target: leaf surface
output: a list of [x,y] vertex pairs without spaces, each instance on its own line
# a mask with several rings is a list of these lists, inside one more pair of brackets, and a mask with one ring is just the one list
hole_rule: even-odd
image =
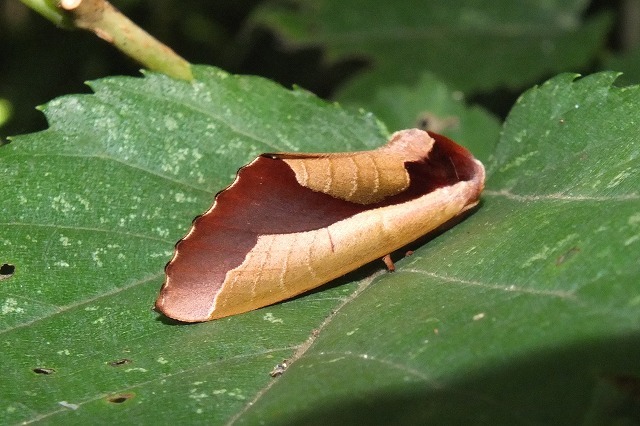
[[264,79],[233,76],[214,68],[196,67],[197,79],[191,84],[150,73],[143,79],[114,77],[90,83],[96,94],[64,97],[50,102],[44,109],[51,126],[44,132],[18,137],[0,149],[3,213],[0,225],[0,265],[13,265],[14,272],[0,281],[0,343],[7,372],[0,384],[0,424],[70,418],[82,423],[94,418],[166,421],[167,417],[195,420],[198,416],[216,424],[228,418],[269,382],[271,368],[294,351],[354,287],[348,285],[241,316],[194,326],[180,326],[164,321],[151,309],[164,277],[163,266],[172,257],[174,243],[188,231],[191,220],[211,205],[215,193],[233,180],[236,170],[263,151],[341,151],[373,148],[386,142],[386,131],[370,114],[352,114],[300,90],[289,91]]
[[369,423],[376,424],[557,424],[638,422],[637,388],[640,381],[640,308],[640,149],[637,133],[640,88],[612,88],[616,73],[602,73],[576,80],[576,75],[561,75],[524,94],[511,112],[489,168],[489,177],[482,205],[474,215],[398,263],[397,273],[378,276],[322,330],[315,344],[240,418],[247,424],[287,419],[295,424]]
[[272,29],[290,46],[317,46],[325,49],[328,61],[363,59],[370,64],[362,75],[343,88],[338,99],[359,103],[370,99],[376,88],[390,83],[415,84],[425,70],[429,70],[454,88],[467,92],[486,91],[500,87],[523,87],[555,72],[583,67],[602,49],[610,23],[609,16],[603,14],[582,20],[581,15],[589,3],[584,0],[533,2],[514,2],[507,0],[480,2],[461,0],[442,2],[428,2],[413,0],[397,2],[378,1],[322,1],[299,0],[287,3],[273,1],[259,8],[252,18],[253,25],[262,25]]
[[[196,67],[196,80],[190,84],[149,73],[144,79],[110,78],[91,83],[95,95],[69,96],[50,102],[45,109],[51,127],[45,132],[19,137],[0,149],[3,209],[0,239],[0,264],[15,265],[13,275],[0,280],[0,331],[5,377],[0,383],[0,423],[32,422],[85,424],[93,420],[145,423],[253,423],[362,421],[437,422],[496,420],[527,422],[633,419],[639,370],[640,229],[638,184],[638,87],[612,87],[615,74],[599,74],[576,80],[574,75],[562,75],[524,94],[512,111],[496,150],[487,163],[489,178],[482,204],[473,215],[398,262],[396,274],[383,273],[378,265],[367,266],[313,293],[265,309],[202,324],[178,325],[161,319],[151,308],[163,279],[163,266],[193,217],[208,208],[215,192],[231,182],[236,169],[261,151],[331,151],[365,149],[383,144],[387,136],[384,127],[369,114],[351,113],[300,91],[289,91],[259,78],[232,76],[210,67]],[[295,360],[280,378],[271,378],[268,373],[285,358]]]

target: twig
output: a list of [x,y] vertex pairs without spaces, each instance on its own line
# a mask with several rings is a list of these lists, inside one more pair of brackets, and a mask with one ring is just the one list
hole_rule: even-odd
[[190,64],[183,58],[139,27],[115,8],[107,0],[60,0],[57,6],[53,6],[51,0],[21,0],[28,6],[58,25],[67,28],[81,28],[92,32],[144,66],[148,69],[164,73],[172,77],[189,81],[193,79]]

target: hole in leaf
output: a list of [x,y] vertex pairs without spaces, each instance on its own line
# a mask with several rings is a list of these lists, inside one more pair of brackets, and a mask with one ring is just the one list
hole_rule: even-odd
[[122,359],[110,362],[108,364],[113,367],[117,367],[128,364],[132,363],[133,362],[129,359],[125,358]]
[[134,397],[134,394],[130,393],[124,393],[126,394],[121,394],[112,396],[108,398],[107,397],[108,402],[116,404],[121,404]]
[[0,266],[0,280],[9,278],[10,277],[14,274],[15,270],[15,266],[11,264],[5,263],[1,265]]
[[51,368],[41,367],[37,367],[32,370],[32,371],[37,374],[48,375],[52,374],[56,372],[55,369]]

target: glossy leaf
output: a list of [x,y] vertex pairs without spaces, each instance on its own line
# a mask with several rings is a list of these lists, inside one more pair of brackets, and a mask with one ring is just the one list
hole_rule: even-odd
[[[44,109],[51,126],[44,132],[14,138],[13,142],[0,149],[2,216],[0,220],[0,264],[14,265],[13,274],[0,281],[0,345],[6,374],[0,384],[0,423],[11,424],[26,421],[61,421],[62,417],[116,419],[166,420],[168,415],[184,419],[200,415],[213,423],[224,420],[244,406],[271,378],[268,374],[274,365],[293,352],[352,289],[354,285],[339,287],[296,301],[206,325],[176,327],[151,310],[164,278],[163,267],[173,253],[174,243],[188,231],[192,219],[211,204],[215,193],[230,183],[239,167],[264,151],[334,151],[373,148],[386,142],[386,131],[370,114],[350,114],[301,90],[289,91],[261,78],[232,76],[214,68],[198,67],[194,83],[179,82],[153,73],[143,78],[108,78],[90,83],[96,94],[69,96],[52,101]],[[111,397],[125,394],[134,396],[121,402],[109,402]]]
[[577,80],[575,75],[562,75],[524,94],[511,112],[489,170],[488,185],[481,208],[468,220],[427,244],[399,264],[398,273],[377,277],[323,329],[314,345],[241,417],[248,424],[285,418],[295,424],[368,423],[391,424],[603,424],[637,422],[640,344],[640,249],[640,148],[637,133],[640,87],[619,89],[611,86],[617,75],[607,72]]
[[[52,128],[44,132],[20,137],[0,149],[3,215],[0,221],[0,263],[16,267],[0,281],[0,332],[5,375],[0,383],[0,423],[87,423],[92,421],[146,423],[303,422],[453,422],[608,422],[633,419],[637,409],[640,309],[638,155],[639,87],[615,88],[613,74],[600,74],[580,79],[564,74],[523,95],[509,117],[496,150],[488,164],[488,188],[479,209],[465,221],[426,244],[416,244],[413,256],[397,261],[397,273],[387,274],[375,263],[313,293],[265,309],[202,324],[176,326],[150,310],[163,279],[162,268],[193,217],[209,206],[214,193],[232,180],[235,170],[258,152],[280,150],[338,151],[380,146],[387,134],[371,115],[350,113],[301,91],[287,91],[263,79],[231,76],[214,68],[196,67],[196,81],[190,84],[151,74],[142,79],[110,78],[91,83],[96,95],[70,96],[53,101],[45,109]],[[274,379],[268,374],[285,358],[290,360],[284,374]]]

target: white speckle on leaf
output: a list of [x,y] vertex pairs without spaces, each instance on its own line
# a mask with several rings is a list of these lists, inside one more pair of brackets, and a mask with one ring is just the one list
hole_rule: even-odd
[[69,238],[61,234],[59,240],[62,245],[62,246],[66,247],[71,245],[69,241],[70,241]]
[[5,315],[13,313],[18,314],[24,313],[24,309],[20,307],[18,307],[18,303],[16,299],[12,298],[6,298],[2,306],[0,308],[0,313],[1,315]]
[[141,372],[145,373],[148,371],[144,368],[138,367],[132,367],[134,368],[129,368],[124,371],[127,372]]
[[52,198],[51,208],[55,210],[63,213],[67,213],[76,209],[66,198],[64,194],[62,194]]
[[355,332],[359,330],[359,328],[357,328],[355,329],[350,331],[345,334],[348,336],[352,336]]
[[190,392],[189,398],[196,399],[194,400],[199,400],[205,398],[209,397],[208,396],[205,392],[195,393],[199,390],[197,389],[191,389]]
[[263,320],[268,321],[272,323],[283,323],[283,320],[280,318],[275,317],[270,311],[263,316]]
[[103,324],[105,321],[105,317],[101,317],[97,319],[92,322],[92,324],[96,325],[97,324]]
[[627,223],[632,226],[635,226],[640,224],[640,212],[638,213],[636,213],[629,217]]
[[606,186],[606,188],[610,189],[616,187],[632,174],[631,173],[628,169],[621,172],[614,177],[612,179]]
[[640,240],[640,235],[637,234],[625,240],[624,245],[627,246],[628,246],[639,240]]
[[473,320],[476,321],[483,319],[485,317],[485,313],[479,313],[473,316]]
[[213,395],[221,395],[226,393],[228,391],[225,389],[217,389],[212,392]]
[[58,353],[56,354],[60,355],[64,355],[68,356],[72,354],[71,353],[68,349],[64,349],[56,352]]
[[76,198],[79,203],[84,207],[85,211],[88,210],[89,210],[90,205],[89,201],[85,199],[78,195],[76,195]]
[[521,267],[524,268],[531,266],[535,261],[542,260],[546,259],[549,256],[550,248],[546,245],[542,247],[542,248],[539,252],[535,254],[525,261]]
[[234,397],[239,400],[245,400],[246,398],[242,393],[241,389],[236,388],[236,389],[227,393],[229,396]]
[[58,403],[59,405],[72,410],[77,410],[79,407],[79,405],[70,403],[66,401],[59,401]]
[[165,257],[169,257],[173,255],[173,252],[171,251],[165,251],[161,253],[151,253],[149,256],[152,258]]
[[54,262],[54,266],[63,267],[68,267],[70,266],[68,262],[61,260]]
[[205,182],[205,179],[203,174],[199,171],[197,173],[196,171],[197,183],[201,184]]
[[155,227],[154,230],[159,236],[163,238],[168,237],[169,233],[169,230],[165,228]]
[[92,256],[91,254],[93,260],[96,264],[96,266],[101,267],[103,266],[103,263],[100,257],[99,256],[100,253],[104,253],[106,251],[103,249],[97,249],[96,251],[92,252]]
[[561,250],[565,247],[572,241],[578,238],[580,234],[574,233],[568,235],[564,238],[556,243],[553,249],[554,251],[557,250]]
[[518,157],[517,157],[511,161],[500,168],[499,171],[502,172],[508,171],[509,169],[521,166],[524,163],[529,159],[534,156],[538,154],[538,151],[534,151],[527,153]]
[[165,357],[159,356],[161,357],[158,357],[156,361],[161,364],[163,364],[163,365],[168,363],[169,361],[164,358]]
[[169,130],[172,131],[176,130],[178,128],[178,124],[177,122],[174,118],[170,116],[166,116],[164,120],[165,127]]

